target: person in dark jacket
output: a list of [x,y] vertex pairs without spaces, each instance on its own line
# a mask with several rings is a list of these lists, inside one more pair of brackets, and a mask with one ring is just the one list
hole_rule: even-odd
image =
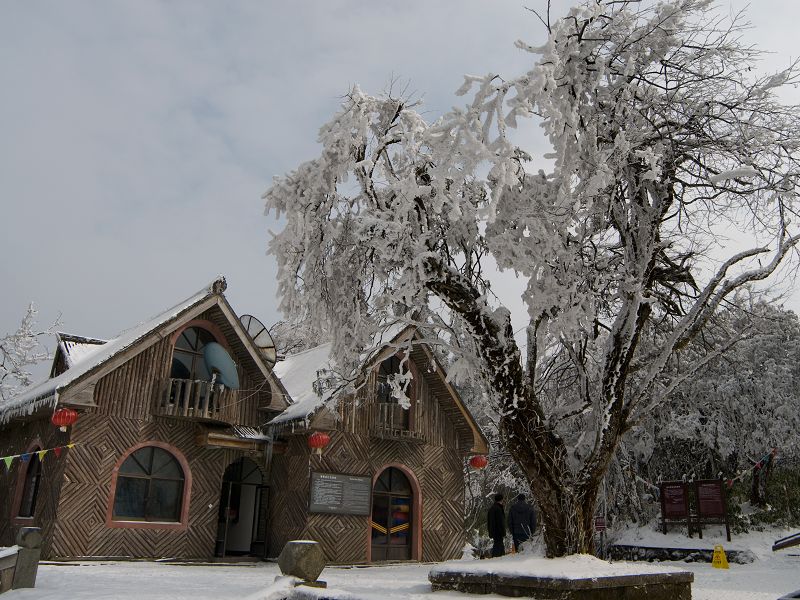
[[526,502],[524,494],[519,494],[509,510],[508,519],[508,527],[512,536],[515,552],[519,550],[519,546],[531,537],[536,528],[536,515],[532,506]]
[[506,522],[504,508],[504,499],[503,495],[498,493],[494,497],[494,503],[488,511],[487,518],[487,525],[488,533],[493,541],[493,546],[491,554],[492,557],[499,557],[505,555],[505,550],[503,541],[506,533]]

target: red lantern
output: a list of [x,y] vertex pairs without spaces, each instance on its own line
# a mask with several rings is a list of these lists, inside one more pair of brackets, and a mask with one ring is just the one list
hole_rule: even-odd
[[477,469],[481,469],[485,468],[488,464],[488,460],[485,456],[481,455],[475,455],[470,459],[469,463],[471,467]]
[[330,441],[330,436],[323,432],[314,432],[309,436],[308,440],[308,444],[315,454],[322,454],[323,448],[327,446]]
[[78,417],[78,413],[75,410],[67,408],[60,408],[55,411],[51,419],[52,423],[56,426],[63,432],[67,432],[67,427],[75,423]]

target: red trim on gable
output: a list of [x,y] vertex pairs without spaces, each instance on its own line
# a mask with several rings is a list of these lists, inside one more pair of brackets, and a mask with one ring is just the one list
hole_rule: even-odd
[[193,319],[172,333],[170,337],[170,343],[173,348],[177,340],[183,331],[191,327],[198,327],[206,330],[213,335],[216,341],[230,352],[231,352],[231,348],[221,329],[214,323],[205,319]]

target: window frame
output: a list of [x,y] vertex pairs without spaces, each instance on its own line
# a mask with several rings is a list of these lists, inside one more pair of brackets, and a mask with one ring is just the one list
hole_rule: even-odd
[[[11,517],[12,524],[19,525],[30,525],[35,522],[35,518],[38,501],[38,496],[41,490],[41,481],[43,473],[43,465],[36,453],[44,448],[42,443],[38,438],[32,443],[31,443],[23,454],[29,454],[33,456],[26,462],[18,461],[17,465],[24,465],[24,468],[20,467],[17,477],[13,498],[13,503]],[[39,470],[32,505],[31,514],[27,516],[20,515],[24,493],[28,476],[34,456],[39,463]]]
[[[114,528],[127,528],[177,530],[186,530],[188,526],[192,479],[191,471],[184,455],[178,448],[166,443],[155,441],[146,441],[127,449],[117,461],[112,472],[110,490],[106,516],[106,526]],[[127,477],[124,473],[120,475],[120,469],[127,459],[135,452],[146,447],[153,447],[162,449],[169,453],[178,463],[183,472],[183,491],[179,511],[179,517],[177,521],[157,521],[127,518],[114,518],[114,509],[119,477]]]
[[207,319],[193,319],[174,331],[170,337],[170,346],[169,359],[164,366],[166,377],[171,377],[171,373],[176,345],[178,341],[186,330],[192,328],[202,329],[210,333],[216,343],[220,344],[233,357],[233,353],[231,347],[219,326]]
[[[406,358],[403,353],[396,353],[386,357],[379,362],[375,371],[375,380],[374,395],[376,404],[398,406],[403,415],[403,422],[401,427],[394,426],[395,431],[415,432],[415,418],[417,397],[416,390],[416,383],[417,373],[410,356]],[[412,379],[406,394],[410,401],[410,405],[407,409],[400,407],[399,399],[393,396],[390,391],[386,394],[387,398],[382,400],[383,390],[389,388],[388,377],[394,374],[399,374],[404,371],[410,373]],[[384,371],[385,365],[389,367]],[[393,367],[397,367],[396,372]]]

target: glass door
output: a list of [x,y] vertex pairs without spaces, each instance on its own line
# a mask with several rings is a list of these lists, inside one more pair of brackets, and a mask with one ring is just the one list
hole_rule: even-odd
[[384,471],[377,480],[373,492],[371,527],[372,561],[399,560],[411,560],[412,516],[411,512],[413,497],[411,486],[405,475],[398,469],[392,467]]

